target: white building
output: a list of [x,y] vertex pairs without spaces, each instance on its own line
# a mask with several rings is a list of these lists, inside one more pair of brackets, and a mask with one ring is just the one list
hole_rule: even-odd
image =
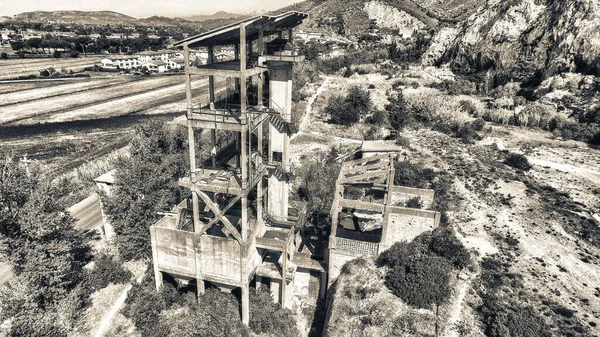
[[164,62],[160,60],[151,60],[153,61],[143,63],[141,67],[146,69],[150,72],[159,73],[164,73],[167,69],[167,63]]
[[140,61],[137,56],[116,56],[109,58],[105,58],[100,61],[103,68],[108,69],[135,69],[140,67]]
[[169,60],[165,63],[167,63],[167,70],[182,69],[184,68],[185,63],[183,59],[171,59],[173,60]]
[[144,63],[148,63],[154,60],[158,60],[166,62],[172,59],[182,58],[183,54],[176,50],[162,50],[158,51],[146,51],[138,53],[139,58],[140,62]]

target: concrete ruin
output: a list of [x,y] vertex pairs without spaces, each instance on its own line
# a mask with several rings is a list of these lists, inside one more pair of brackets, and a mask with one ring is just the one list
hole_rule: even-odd
[[[189,176],[180,179],[179,185],[191,191],[192,198],[182,202],[150,228],[156,286],[159,290],[166,278],[181,285],[194,287],[200,296],[208,286],[235,293],[240,298],[242,323],[249,324],[249,290],[251,286],[269,288],[275,301],[290,309],[297,299],[304,303],[326,297],[327,283],[337,277],[341,264],[354,257],[379,253],[395,242],[404,239],[409,227],[416,232],[424,228],[430,229],[439,222],[439,213],[402,207],[393,204],[413,195],[421,195],[426,202],[433,200],[433,191],[403,188],[393,185],[395,154],[385,154],[344,163],[337,184],[332,211],[333,224],[328,248],[327,237],[303,235],[298,226],[307,212],[300,207],[291,207],[288,198],[290,182],[295,174],[290,162],[290,135],[296,131],[292,111],[292,88],[293,66],[304,59],[293,47],[293,29],[307,17],[305,13],[290,12],[276,16],[258,16],[177,42],[174,46],[184,48],[187,115],[175,118],[175,123],[188,129],[190,164]],[[379,237],[364,229],[345,230],[340,214],[350,208],[356,217],[358,211],[369,212],[372,218],[379,218]],[[382,203],[344,198],[345,186],[365,186],[385,193]],[[192,91],[192,76],[209,76],[209,105],[201,106]],[[208,48],[208,64],[196,67],[190,64],[190,53],[197,48]],[[215,62],[214,49],[234,45],[235,60]],[[210,158],[197,158],[197,143],[201,136],[210,139]],[[225,78],[227,95],[217,98],[215,94],[215,77]]]
[[[339,274],[342,266],[347,262],[358,257],[368,255],[377,255],[398,241],[410,241],[423,232],[438,227],[441,213],[427,210],[433,204],[434,190],[403,187],[394,185],[396,153],[370,154],[363,154],[363,158],[349,161],[343,163],[337,180],[331,211],[331,230],[328,251],[328,274],[330,286]],[[419,198],[424,209],[403,207],[410,198]]]

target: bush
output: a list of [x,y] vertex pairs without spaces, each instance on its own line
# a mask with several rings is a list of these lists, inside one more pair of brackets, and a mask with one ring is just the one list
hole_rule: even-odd
[[55,58],[61,58],[62,54],[60,51],[54,51],[53,56]]
[[520,154],[512,153],[507,156],[507,157],[504,162],[507,165],[520,170],[525,171],[529,171],[532,167],[528,160],[526,156]]
[[384,125],[387,121],[387,116],[388,116],[387,112],[379,110],[376,110],[372,115],[371,122],[376,125]]
[[397,161],[395,167],[394,184],[402,186],[412,187],[417,188],[426,188],[433,179],[435,175],[435,173],[432,169],[428,168],[422,168],[421,165],[412,163],[408,161]]
[[450,268],[445,259],[436,256],[420,255],[408,257],[406,264],[397,265],[389,270],[386,276],[385,283],[388,288],[397,296],[404,300],[409,305],[419,308],[431,308],[432,305],[439,305],[445,302],[449,297],[451,293],[450,282]]
[[78,58],[79,56],[79,52],[78,52],[74,50],[70,52],[69,56],[72,58]]
[[0,58],[5,59],[9,58],[8,57],[7,53],[3,52],[0,54]]
[[427,232],[414,239],[421,244],[434,254],[447,260],[457,269],[463,269],[470,263],[470,254],[454,233],[452,229],[445,227],[439,227],[431,232]]
[[485,335],[491,337],[548,337],[552,336],[551,332],[544,320],[535,309],[530,306],[519,303],[513,300],[504,300],[495,295],[484,295],[482,306],[480,310],[484,323],[485,329]]
[[291,311],[285,308],[282,308],[280,304],[274,303],[269,291],[261,289],[250,289],[250,317],[249,326],[256,334],[267,334],[273,336],[298,336],[299,333],[296,327],[296,322]]
[[131,279],[132,273],[123,267],[121,263],[112,256],[107,254],[102,253],[94,258],[95,262],[94,267],[91,271],[85,273],[84,280],[91,291],[103,289],[111,283],[115,284],[126,283]]
[[336,181],[338,177],[340,168],[340,164],[334,163],[327,163],[314,161],[303,166],[300,174],[302,178],[302,182],[298,189],[298,195],[300,199],[307,202],[307,212],[313,219],[326,218],[330,211],[332,199],[332,192],[335,188]]
[[353,86],[349,88],[345,97],[337,95],[330,97],[327,105],[325,108],[325,113],[331,116],[331,121],[336,124],[345,125],[350,125],[359,121],[362,115],[368,112],[372,105],[369,92],[356,86]]
[[417,196],[417,197],[410,198],[406,203],[406,207],[420,209],[423,207],[423,203],[421,198]]

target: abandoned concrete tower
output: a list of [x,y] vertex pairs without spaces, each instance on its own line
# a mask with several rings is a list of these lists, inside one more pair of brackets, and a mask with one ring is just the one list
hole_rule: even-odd
[[[334,194],[331,212],[332,223],[330,235],[301,230],[297,225],[303,221],[306,211],[288,200],[289,186],[294,171],[290,164],[290,134],[296,131],[291,108],[293,65],[305,58],[294,49],[292,31],[307,15],[296,11],[275,16],[258,16],[175,43],[184,50],[187,105],[187,115],[175,118],[175,123],[187,127],[190,147],[190,175],[179,180],[179,184],[191,191],[192,200],[185,200],[150,228],[156,286],[160,288],[166,279],[182,285],[195,287],[198,294],[202,294],[206,287],[215,287],[227,292],[233,292],[240,299],[242,322],[249,323],[249,292],[251,286],[269,288],[274,300],[289,308],[295,303],[314,306],[319,298],[325,298],[328,286],[337,278],[344,263],[359,256],[376,255],[400,240],[410,240],[422,232],[438,225],[440,218],[438,212],[404,207],[409,199],[418,197],[426,208],[433,203],[433,191],[395,186],[394,177],[397,149],[381,144],[364,144],[356,159],[343,163]],[[200,104],[191,76],[208,76],[208,104]],[[191,66],[190,49],[206,48],[209,56],[207,65]],[[233,59],[215,62],[215,50],[232,47],[234,51]],[[196,155],[196,148],[201,138],[212,149],[206,157]],[[363,193],[356,194],[357,189],[364,189]]]
[[[251,283],[262,284],[270,289],[275,300],[290,308],[297,266],[293,261],[295,251],[294,240],[297,217],[301,212],[290,210],[288,200],[288,182],[291,172],[289,156],[289,137],[294,127],[291,109],[292,79],[292,66],[304,58],[293,49],[292,29],[306,18],[306,13],[289,12],[278,16],[259,16],[177,42],[175,46],[184,48],[187,114],[175,119],[176,123],[187,127],[190,147],[190,176],[180,179],[179,184],[192,192],[192,200],[185,200],[151,228],[151,235],[156,285],[160,289],[164,277],[169,277],[182,284],[196,285],[199,295],[209,285],[228,292],[234,291],[241,300],[242,322],[249,324],[249,288]],[[192,76],[209,76],[209,106],[201,106],[193,95]],[[209,158],[198,158],[195,153],[200,130],[210,130],[211,154]],[[196,67],[190,64],[190,49],[208,48],[208,64]],[[214,58],[215,49],[234,45],[234,59],[215,63]],[[322,266],[309,262],[304,268],[324,272]],[[216,93],[215,77],[226,84]]]

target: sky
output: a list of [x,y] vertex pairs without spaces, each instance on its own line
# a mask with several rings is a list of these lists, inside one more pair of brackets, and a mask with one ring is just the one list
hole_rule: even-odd
[[301,0],[189,0],[23,0],[19,1],[9,0],[0,0],[0,16],[10,16],[24,12],[40,10],[44,11],[67,10],[109,10],[139,18],[145,18],[153,15],[170,16],[186,16],[204,14],[211,14],[218,11],[225,11],[235,13],[245,13],[263,10],[272,10],[292,4]]

